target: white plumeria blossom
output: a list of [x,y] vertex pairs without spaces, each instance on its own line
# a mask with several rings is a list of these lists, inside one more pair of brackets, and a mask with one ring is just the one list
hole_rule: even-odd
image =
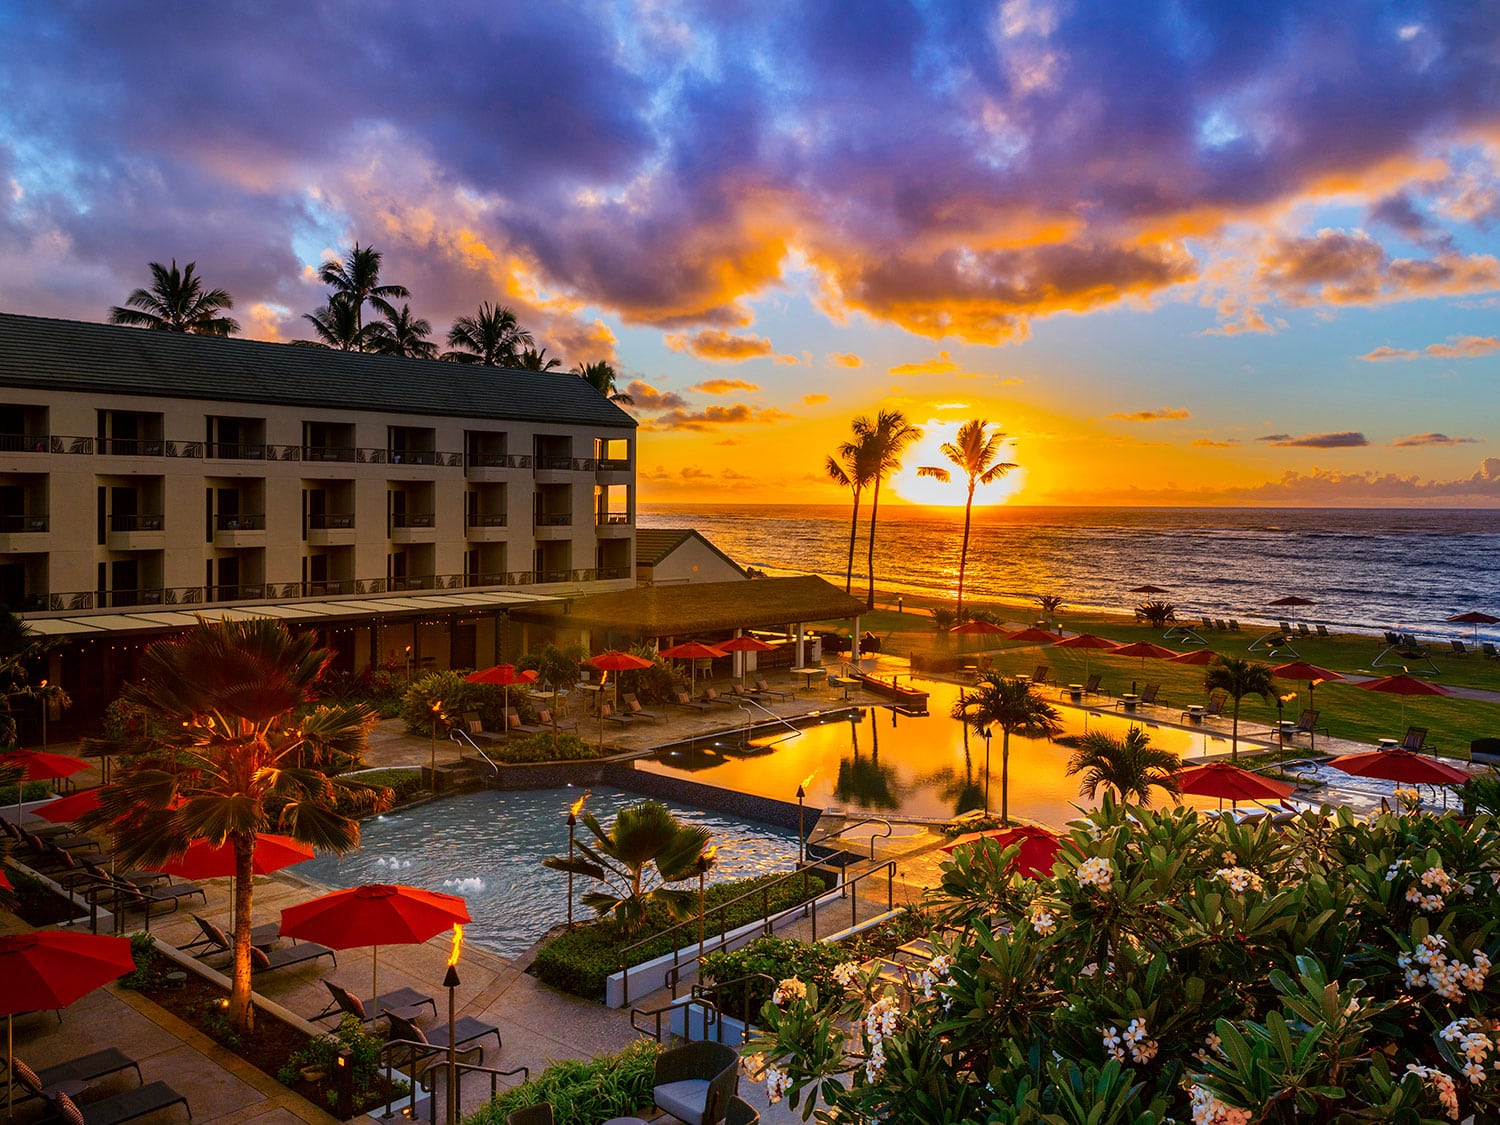
[[1077,870],[1077,878],[1082,885],[1095,887],[1101,891],[1108,891],[1112,885],[1114,874],[1111,861],[1103,857],[1093,857],[1080,864]]
[[1406,1073],[1415,1074],[1424,1081],[1431,1083],[1437,1092],[1439,1100],[1451,1120],[1459,1120],[1459,1109],[1456,1083],[1452,1077],[1438,1068],[1407,1063]]
[[1247,890],[1258,892],[1263,891],[1263,879],[1259,874],[1243,867],[1233,866],[1217,869],[1216,875],[1228,883],[1232,891],[1236,893],[1243,893]]
[[831,974],[836,983],[841,987],[846,989],[852,987],[859,981],[860,973],[859,963],[855,961],[846,961],[835,966],[832,970]]
[[795,978],[786,978],[779,983],[772,997],[774,1003],[779,1007],[785,1007],[789,1002],[805,1000],[807,993],[807,986],[801,981]]
[[769,1103],[774,1105],[782,1100],[788,1087],[790,1074],[773,1065],[767,1067],[765,1071],[766,1090]]
[[1212,1092],[1201,1086],[1195,1085],[1190,1088],[1190,1095],[1194,1125],[1249,1125],[1252,1119],[1250,1111],[1230,1106],[1218,1099]]
[[890,996],[885,996],[875,1002],[866,1013],[864,1024],[866,1034],[872,1043],[878,1043],[895,1034],[899,1027],[900,1013],[896,1000]]

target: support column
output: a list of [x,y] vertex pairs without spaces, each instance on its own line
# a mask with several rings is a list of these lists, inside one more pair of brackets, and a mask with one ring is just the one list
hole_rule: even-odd
[[795,662],[797,667],[806,667],[805,650],[805,639],[804,626],[802,622],[794,623]]
[[860,618],[857,614],[853,619],[851,638],[851,661],[857,669],[860,659],[860,642],[861,638],[860,625]]

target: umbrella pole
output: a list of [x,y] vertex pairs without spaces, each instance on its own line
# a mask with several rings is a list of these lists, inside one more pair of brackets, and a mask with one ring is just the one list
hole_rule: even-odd
[[379,999],[378,984],[378,953],[379,945],[372,946],[372,1004]]
[[13,1114],[14,1061],[13,1040],[13,1014],[7,1014],[7,1118],[9,1119]]

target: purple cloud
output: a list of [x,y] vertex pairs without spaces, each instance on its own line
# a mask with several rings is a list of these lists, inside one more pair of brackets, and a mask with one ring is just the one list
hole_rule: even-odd
[[1311,434],[1294,437],[1288,434],[1273,434],[1260,437],[1255,440],[1278,447],[1327,449],[1350,448],[1367,446],[1369,442],[1363,433],[1351,431]]

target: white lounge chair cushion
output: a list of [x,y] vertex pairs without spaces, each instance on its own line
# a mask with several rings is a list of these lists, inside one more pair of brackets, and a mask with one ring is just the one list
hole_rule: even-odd
[[684,1122],[696,1123],[701,1121],[706,1111],[706,1104],[710,1083],[703,1079],[687,1079],[656,1086],[653,1091],[654,1103],[664,1111]]

